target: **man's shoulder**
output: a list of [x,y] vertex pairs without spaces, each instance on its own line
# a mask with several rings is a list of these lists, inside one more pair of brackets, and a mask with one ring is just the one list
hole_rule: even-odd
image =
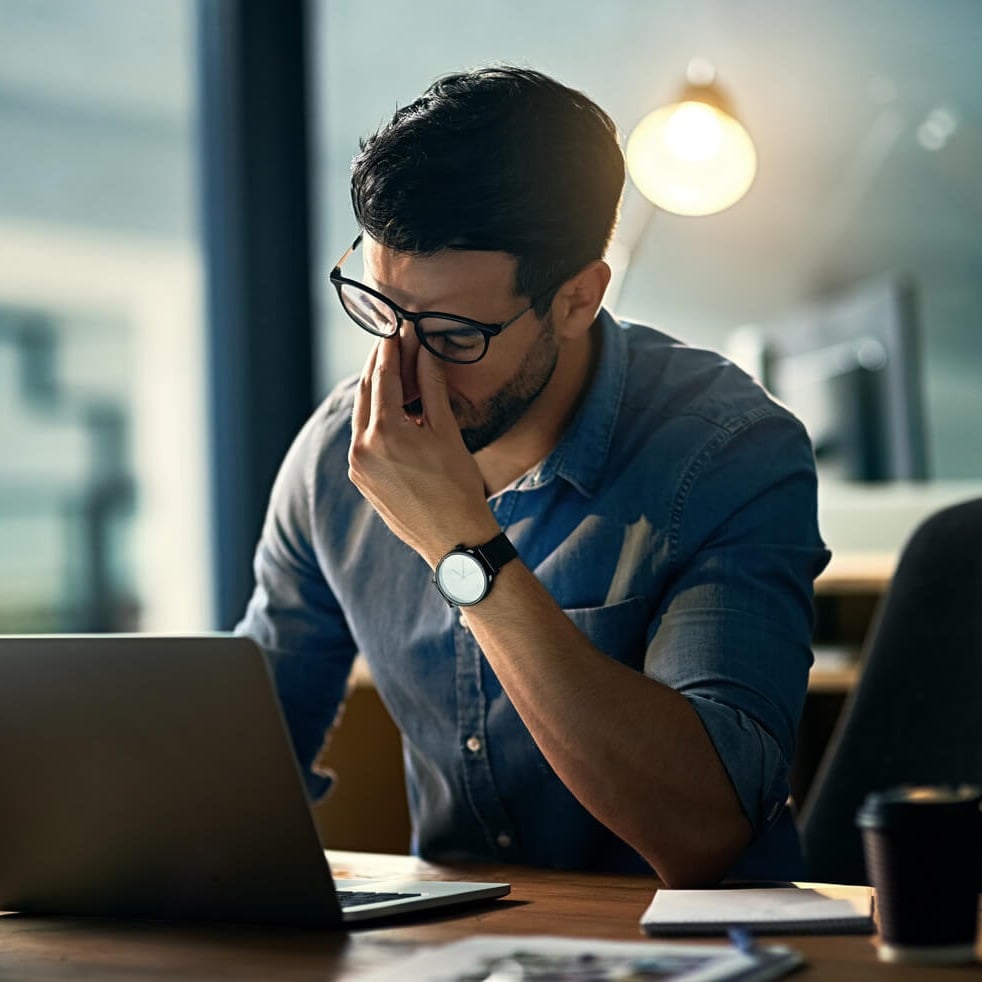
[[621,324],[616,343],[624,348],[623,392],[609,458],[612,470],[648,468],[651,482],[663,480],[665,474],[688,475],[688,479],[726,472],[725,480],[744,480],[754,471],[758,476],[814,467],[811,443],[803,424],[786,408],[774,399],[755,379],[718,352],[686,344],[654,328],[636,324]]
[[358,380],[356,375],[338,382],[314,410],[304,427],[303,436],[307,441],[309,451],[317,453],[328,452],[332,447],[343,446],[346,452],[350,437],[350,424]]
[[627,362],[624,392],[624,410],[642,417],[651,425],[683,420],[702,424],[709,429],[736,432],[759,419],[774,418],[797,422],[789,411],[779,403],[752,377],[717,351],[688,344],[653,327],[631,322],[620,322],[627,353]]
[[350,419],[358,386],[359,376],[353,375],[339,381],[324,398],[314,411],[313,417],[327,424],[334,420],[346,421]]
[[319,483],[326,474],[336,476],[343,486],[347,481],[347,456],[350,443],[350,424],[357,379],[351,378],[338,383],[314,410],[296,436],[281,469],[278,483],[296,487],[304,486],[309,493],[312,481]]

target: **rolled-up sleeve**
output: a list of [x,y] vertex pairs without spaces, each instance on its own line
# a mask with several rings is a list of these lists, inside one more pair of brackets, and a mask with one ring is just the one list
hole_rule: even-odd
[[812,658],[813,582],[830,557],[818,534],[816,483],[811,445],[799,422],[775,409],[730,429],[720,429],[692,460],[680,481],[673,514],[671,587],[650,634],[644,672],[685,695],[700,716],[757,837],[779,817],[789,793],[788,776]]
[[314,476],[321,419],[315,415],[296,438],[277,475],[254,561],[255,587],[244,616],[235,632],[253,638],[265,652],[308,793],[313,800],[323,795],[331,785],[330,777],[313,769],[325,736],[344,697],[348,677],[356,651],[346,620],[319,566],[312,539],[314,516]]

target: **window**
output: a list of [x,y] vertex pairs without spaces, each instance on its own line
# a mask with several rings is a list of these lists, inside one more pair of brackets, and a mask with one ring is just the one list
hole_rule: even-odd
[[0,145],[3,149],[0,185],[0,631],[198,630],[210,626],[210,574],[206,520],[208,498],[200,251],[197,236],[194,112],[194,6],[191,0],[88,0],[0,0]]

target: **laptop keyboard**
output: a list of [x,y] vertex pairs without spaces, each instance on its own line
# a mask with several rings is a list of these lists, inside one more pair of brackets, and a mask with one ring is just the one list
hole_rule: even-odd
[[413,898],[423,895],[419,893],[406,893],[370,891],[338,890],[337,897],[341,908],[349,907],[366,904]]

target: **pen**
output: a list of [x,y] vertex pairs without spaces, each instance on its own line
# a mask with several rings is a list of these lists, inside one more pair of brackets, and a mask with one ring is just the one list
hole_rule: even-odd
[[757,946],[751,933],[747,928],[735,926],[729,928],[727,932],[732,944],[743,953],[751,954],[757,951]]

